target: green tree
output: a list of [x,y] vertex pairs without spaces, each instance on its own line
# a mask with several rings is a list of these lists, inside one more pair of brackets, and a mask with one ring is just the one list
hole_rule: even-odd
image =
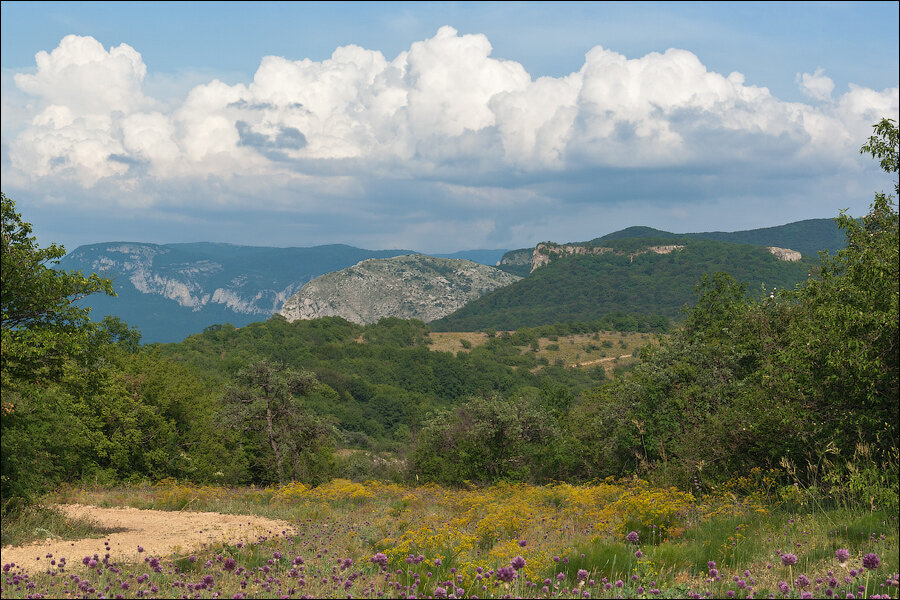
[[288,473],[285,468],[290,466],[290,477],[309,480],[308,463],[303,458],[317,457],[317,451],[326,451],[331,448],[330,431],[326,424],[312,415],[303,405],[303,398],[319,391],[320,385],[312,373],[305,371],[297,371],[267,360],[258,360],[237,373],[232,385],[225,391],[223,408],[227,420],[247,433],[257,432],[262,435],[274,459],[274,469],[279,483],[285,483]]
[[91,294],[99,292],[115,295],[110,281],[93,274],[87,277],[78,272],[62,272],[47,266],[58,262],[65,254],[65,247],[53,244],[45,248],[39,248],[30,223],[24,222],[16,211],[14,201],[0,193],[2,204],[2,282],[0,288],[2,311],[0,326],[2,333],[2,384],[5,389],[14,379],[54,378],[58,376],[62,365],[66,359],[80,354],[85,349],[85,335],[89,322],[88,310],[77,306],[77,301]]

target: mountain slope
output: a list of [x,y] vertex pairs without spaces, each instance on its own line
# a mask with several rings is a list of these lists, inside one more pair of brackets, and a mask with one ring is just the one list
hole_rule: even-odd
[[384,317],[396,317],[404,319],[419,319],[426,322],[445,316],[485,293],[517,281],[518,277],[488,266],[464,260],[440,258],[423,255],[410,255],[390,258],[365,260],[350,268],[327,274],[312,280],[286,302],[280,313],[290,321],[336,315],[357,323],[373,323]]
[[[514,329],[563,321],[589,321],[598,319],[610,312],[653,314],[678,317],[683,306],[694,302],[694,287],[706,272],[726,271],[739,281],[747,283],[749,290],[756,294],[763,284],[769,289],[791,287],[806,278],[814,262],[810,257],[794,262],[780,260],[765,249],[747,245],[682,237],[677,239],[658,238],[616,239],[605,242],[609,252],[562,256],[535,270],[528,277],[475,300],[449,316],[431,323],[434,331],[468,331],[484,329]],[[663,255],[647,248],[669,246],[674,249]]]
[[212,324],[229,322],[237,326],[266,319],[306,282],[325,273],[345,268],[362,260],[408,254],[408,250],[371,251],[344,245],[332,245],[307,248],[281,248],[238,246],[228,244],[200,243],[162,245],[142,243],[114,242],[79,247],[60,261],[59,268],[100,274],[113,280],[118,298],[93,295],[82,302],[92,309],[92,319],[99,320],[108,315],[118,316],[142,331],[144,342],[168,342],[177,341]]
[[648,237],[677,239],[682,238],[704,239],[762,246],[771,246],[794,249],[805,256],[815,257],[819,251],[827,250],[832,253],[846,247],[846,237],[843,231],[839,229],[834,219],[811,219],[789,223],[781,226],[731,232],[708,232],[676,234],[647,227],[630,227],[592,240],[586,244],[598,244],[615,239]]

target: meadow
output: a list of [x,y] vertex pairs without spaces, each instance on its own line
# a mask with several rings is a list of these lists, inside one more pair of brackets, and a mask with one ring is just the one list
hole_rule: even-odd
[[[594,366],[601,366],[608,377],[614,376],[617,370],[622,370],[638,362],[637,354],[642,347],[649,343],[658,343],[661,334],[632,332],[598,331],[590,333],[573,333],[565,335],[551,335],[539,337],[530,343],[519,347],[520,351],[532,354],[539,364],[531,370],[536,373],[546,365],[563,366],[569,368],[584,368]],[[467,352],[488,342],[489,338],[485,332],[429,332],[427,344],[430,350],[445,352]]]
[[293,528],[237,543],[188,548],[171,556],[149,556],[136,564],[120,564],[106,556],[41,556],[30,566],[3,564],[2,598],[77,597],[165,598],[266,597],[481,597],[628,598],[659,597],[820,597],[857,598],[898,597],[898,515],[818,505],[791,486],[778,486],[776,473],[754,470],[700,497],[682,490],[654,486],[641,479],[606,480],[580,486],[561,483],[548,485],[506,484],[458,489],[338,479],[312,488],[298,482],[265,488],[201,486],[165,480],[153,485],[59,488],[47,501],[178,511],[184,509],[265,516],[287,520]]

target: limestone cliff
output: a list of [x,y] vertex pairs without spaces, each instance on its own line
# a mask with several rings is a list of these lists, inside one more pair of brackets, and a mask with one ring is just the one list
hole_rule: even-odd
[[438,258],[422,255],[408,255],[390,258],[365,260],[352,267],[316,278],[305,285],[287,301],[279,313],[290,321],[328,316],[340,316],[356,323],[373,323],[384,317],[413,318],[428,322],[450,314],[470,301],[488,292],[516,281],[521,278],[491,267],[464,260]]
[[802,258],[802,254],[792,249],[776,247],[766,247],[766,250],[778,258],[779,260],[793,262],[800,261]]

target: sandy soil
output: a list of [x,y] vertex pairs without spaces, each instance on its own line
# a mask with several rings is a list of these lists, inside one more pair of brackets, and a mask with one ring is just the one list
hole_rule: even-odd
[[576,363],[573,365],[568,365],[571,366],[582,367],[600,363],[609,362],[624,358],[628,358],[632,357],[632,354],[626,354],[616,357],[608,357],[589,361]]
[[[102,538],[93,538],[77,540],[49,540],[16,547],[2,547],[2,564],[15,563],[30,570],[47,568],[51,559],[45,557],[51,553],[54,559],[65,557],[70,568],[81,565],[81,558],[97,553],[101,558],[108,552],[112,559],[120,561],[138,561],[147,556],[167,557],[175,552],[186,554],[207,544],[219,542],[255,541],[258,536],[271,536],[291,529],[287,522],[248,515],[235,515],[206,512],[176,512],[127,508],[104,508],[72,504],[59,506],[70,517],[86,517],[104,527],[126,529]],[[138,554],[138,545],[144,548],[144,554]]]

